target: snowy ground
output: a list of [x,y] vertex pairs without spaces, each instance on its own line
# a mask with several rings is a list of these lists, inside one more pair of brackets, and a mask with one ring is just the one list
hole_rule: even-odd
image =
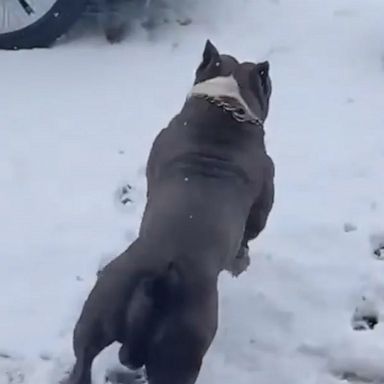
[[[221,281],[220,330],[207,356],[198,383],[275,384],[339,383],[343,380],[384,383],[384,327],[381,316],[384,312],[384,264],[372,252],[384,238],[384,122],[383,107],[384,85],[384,4],[382,0],[222,0],[219,5],[214,0],[199,3],[190,26],[169,26],[150,37],[139,31],[121,45],[109,47],[100,36],[85,36],[47,51],[0,52],[0,351],[0,384],[53,384],[72,361],[71,332],[83,302],[95,280],[98,265],[122,251],[135,236],[145,199],[144,166],[153,137],[179,109],[188,91],[207,36],[222,50],[246,60],[269,60],[274,88],[270,116],[266,125],[268,148],[276,163],[276,202],[266,230],[253,245],[251,269],[237,280],[223,274]],[[370,311],[378,311],[379,323],[373,330],[354,332],[350,319],[365,294]],[[95,362],[95,384],[103,383],[103,371],[117,360],[112,347]],[[121,204],[118,195],[125,184],[131,184],[133,203]]]

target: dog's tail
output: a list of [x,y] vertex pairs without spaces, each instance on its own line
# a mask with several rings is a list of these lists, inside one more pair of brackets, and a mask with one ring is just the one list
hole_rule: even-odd
[[139,278],[139,281],[133,291],[126,311],[125,324],[125,337],[126,341],[120,351],[119,355],[121,363],[134,369],[142,367],[147,359],[148,346],[155,332],[159,322],[163,315],[167,313],[173,302],[177,291],[177,287],[180,286],[180,276],[173,262],[170,262],[164,272],[157,276],[146,276]]

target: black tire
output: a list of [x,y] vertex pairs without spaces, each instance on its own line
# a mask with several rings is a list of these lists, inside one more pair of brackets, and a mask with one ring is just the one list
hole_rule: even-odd
[[87,0],[57,0],[51,8],[36,21],[27,26],[15,31],[4,33],[0,33],[0,49],[11,50],[39,48],[45,48],[49,47],[60,37],[67,32],[72,25],[81,15],[86,7]]

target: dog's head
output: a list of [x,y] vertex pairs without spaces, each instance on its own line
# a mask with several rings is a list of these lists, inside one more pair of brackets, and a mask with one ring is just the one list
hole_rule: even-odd
[[265,121],[269,110],[269,102],[272,90],[271,81],[269,74],[269,61],[258,63],[246,62],[240,63],[237,59],[230,55],[220,54],[216,47],[207,39],[203,54],[203,59],[195,73],[195,79],[192,94],[205,94],[212,97],[222,97],[235,99],[246,107],[252,114],[258,117],[261,121]]

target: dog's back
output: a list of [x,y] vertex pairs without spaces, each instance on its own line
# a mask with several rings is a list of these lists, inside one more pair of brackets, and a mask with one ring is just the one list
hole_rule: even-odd
[[187,248],[197,264],[206,268],[204,261],[210,251],[209,261],[216,264],[217,274],[222,270],[226,257],[235,253],[239,245],[248,213],[256,196],[262,188],[263,172],[266,156],[264,146],[263,131],[240,126],[228,115],[202,100],[197,99],[188,101],[179,115],[175,117],[168,127],[161,132],[154,142],[149,158],[147,169],[148,189],[148,200],[139,235],[153,242],[157,241],[164,246],[172,248],[176,252],[182,252],[176,248],[180,247],[185,255]]
[[120,256],[105,267],[84,306],[74,334],[74,346],[76,361],[69,384],[90,384],[90,373],[92,362],[99,352],[114,341],[121,341],[120,360],[126,366],[146,365],[149,384],[193,384],[197,377],[204,357],[216,333],[218,312],[217,278],[219,274],[237,254],[239,249],[263,229],[273,201],[273,164],[265,151],[262,124],[267,115],[270,89],[267,64],[238,63],[234,58],[219,54],[213,45],[207,42],[202,62],[197,71],[195,85],[182,110],[158,136],[153,145],[147,165],[148,197],[138,239]]

